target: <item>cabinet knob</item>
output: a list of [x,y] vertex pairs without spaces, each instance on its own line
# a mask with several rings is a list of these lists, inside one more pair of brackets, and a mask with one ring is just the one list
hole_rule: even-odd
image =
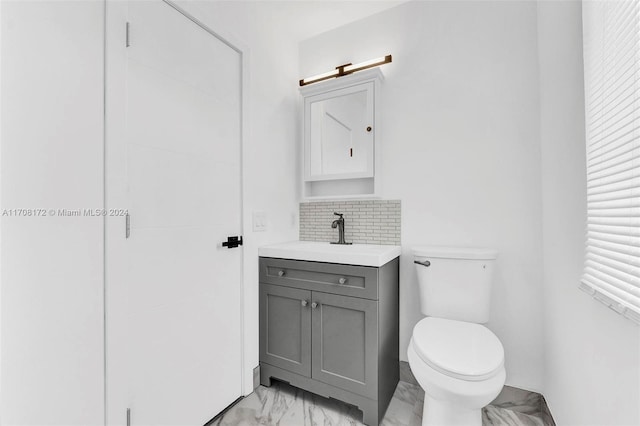
[[284,270],[280,270],[278,273],[278,276],[281,277],[285,275],[285,271]]
[[372,127],[371,126],[367,126],[366,130],[367,132],[371,132],[372,131]]
[[302,300],[301,303],[302,306],[305,307],[308,305],[308,301],[306,300]]
[[347,281],[347,279],[343,277],[342,277],[338,280],[339,284],[345,284]]
[[311,306],[313,309],[317,308],[318,304],[319,303],[313,302],[311,305]]

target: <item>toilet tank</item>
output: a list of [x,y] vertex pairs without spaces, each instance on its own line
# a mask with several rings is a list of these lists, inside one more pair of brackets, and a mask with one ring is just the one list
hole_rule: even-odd
[[413,247],[414,263],[417,274],[417,283],[419,288],[421,311],[426,316],[457,320],[475,323],[488,323],[490,312],[491,290],[495,260],[497,256],[497,250],[482,248],[471,248],[428,246]]

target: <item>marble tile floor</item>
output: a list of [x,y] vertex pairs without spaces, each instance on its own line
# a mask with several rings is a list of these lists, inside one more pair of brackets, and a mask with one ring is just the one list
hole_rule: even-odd
[[[318,396],[281,382],[274,381],[270,388],[260,386],[252,393],[212,421],[206,426],[361,426],[362,414],[357,408],[339,401]],[[494,402],[483,410],[483,426],[555,426],[552,419],[548,418],[540,411],[541,395],[512,388],[506,387]],[[400,381],[381,424],[387,426],[420,426],[423,406],[424,394],[420,386]]]

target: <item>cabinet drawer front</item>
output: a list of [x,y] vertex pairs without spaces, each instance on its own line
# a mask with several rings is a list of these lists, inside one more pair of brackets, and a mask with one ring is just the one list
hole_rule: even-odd
[[327,263],[292,260],[260,257],[260,282],[324,292],[377,300],[378,296],[378,268]]
[[260,323],[260,361],[309,377],[311,372],[311,291],[263,284],[260,287],[259,307]]
[[312,378],[366,397],[375,399],[378,395],[377,369],[378,365],[378,302],[364,299],[314,292],[312,297],[315,308],[312,309]]

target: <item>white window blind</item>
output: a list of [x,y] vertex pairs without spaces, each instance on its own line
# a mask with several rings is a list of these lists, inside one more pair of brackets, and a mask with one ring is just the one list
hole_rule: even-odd
[[628,1],[583,1],[583,33],[584,39],[586,144],[587,162],[587,240],[584,272],[580,287],[617,312],[640,324],[640,0]]

